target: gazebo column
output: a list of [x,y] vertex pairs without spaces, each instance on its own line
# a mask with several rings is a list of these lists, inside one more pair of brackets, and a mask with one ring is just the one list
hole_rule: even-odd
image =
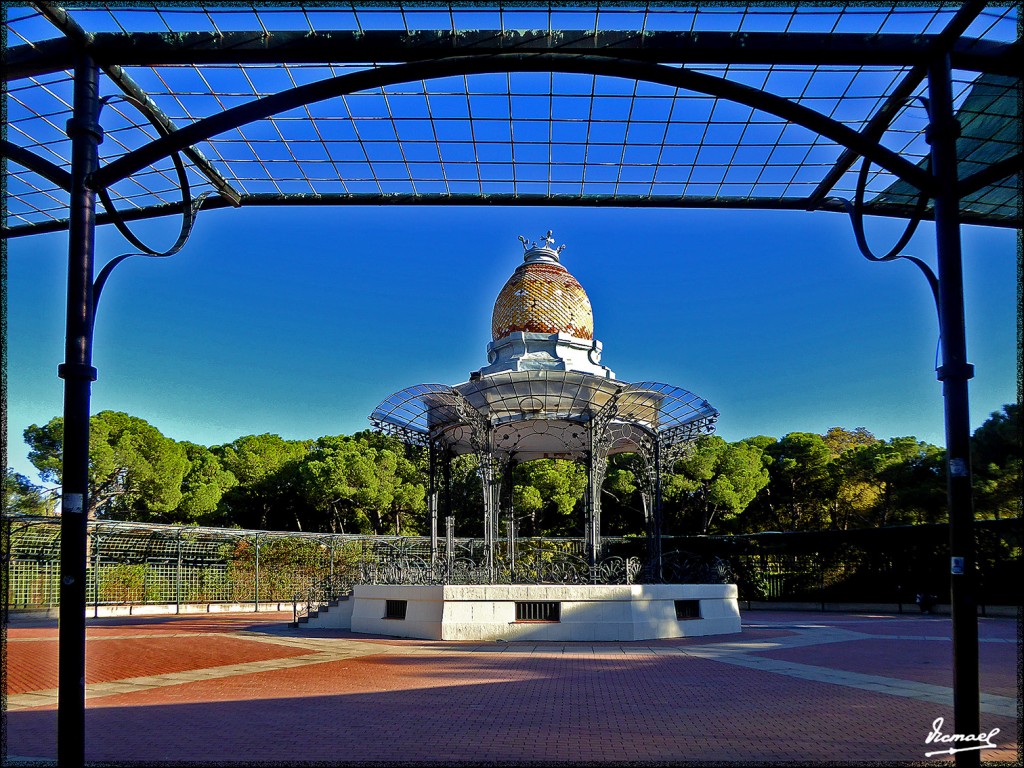
[[587,473],[586,505],[587,521],[587,544],[589,564],[593,573],[601,557],[601,491],[607,471],[609,451],[613,441],[609,433],[609,429],[617,413],[616,399],[613,397],[606,406],[596,413],[592,412],[587,426],[588,450],[585,458]]
[[659,442],[656,437],[648,437],[637,449],[642,461],[643,475],[640,479],[640,490],[643,506],[647,544],[647,565],[645,571],[649,580],[657,581],[661,579],[660,523],[656,523],[656,516],[660,514],[660,457]]
[[587,456],[587,466],[588,480],[586,496],[586,501],[588,525],[588,555],[590,567],[594,567],[601,558],[601,490],[607,472],[608,458],[607,452],[608,448],[605,440],[598,438],[591,431],[591,446]]
[[660,561],[660,554],[654,542],[654,511],[655,501],[658,495],[658,487],[659,481],[656,461],[654,455],[654,445],[641,447],[639,452],[643,465],[643,477],[638,478],[640,482],[640,499],[643,503],[643,511],[644,533],[647,538],[647,566],[645,570],[649,581],[656,581],[659,575],[657,566]]
[[484,542],[487,574],[489,581],[493,583],[497,574],[497,544],[500,536],[499,527],[501,489],[503,478],[503,472],[507,459],[493,453],[487,452],[479,455],[479,468],[482,484],[484,507]]
[[446,535],[446,561],[450,567],[454,557],[454,520],[452,506],[452,451],[446,446],[442,451],[441,462],[442,479],[441,484],[441,505],[445,517]]
[[511,455],[504,468],[503,486],[506,494],[506,511],[505,515],[506,527],[506,559],[511,581],[515,582],[516,558],[516,544],[517,528],[515,516],[515,509],[513,495],[513,476],[514,462]]
[[437,478],[438,470],[438,458],[439,446],[435,440],[430,440],[428,444],[428,471],[427,502],[430,536],[430,557],[432,565],[436,564],[438,556],[438,506],[439,498]]
[[654,488],[651,521],[651,533],[649,539],[651,548],[651,561],[654,573],[654,578],[659,582],[663,580],[662,561],[662,483],[663,461],[661,439],[655,441],[655,457]]

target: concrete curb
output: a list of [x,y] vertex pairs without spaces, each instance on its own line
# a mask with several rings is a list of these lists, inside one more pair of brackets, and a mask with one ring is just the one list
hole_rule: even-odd
[[[870,603],[788,602],[748,601],[741,599],[739,602],[741,610],[755,611],[759,610],[774,611],[794,611],[848,613],[866,612],[888,614],[921,615],[919,608],[915,603],[893,604]],[[978,615],[982,617],[1016,618],[1021,610],[1020,606],[979,606]],[[950,605],[940,604],[933,608],[929,615],[950,616]]]

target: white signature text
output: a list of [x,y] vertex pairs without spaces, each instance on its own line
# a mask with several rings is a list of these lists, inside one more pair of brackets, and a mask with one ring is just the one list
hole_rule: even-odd
[[926,753],[926,757],[941,754],[953,754],[960,751],[987,749],[997,747],[991,741],[1001,730],[997,727],[989,731],[976,734],[946,734],[942,732],[944,717],[939,717],[932,723],[932,730],[925,739],[925,744],[947,744],[973,742],[976,746],[951,747],[939,751]]

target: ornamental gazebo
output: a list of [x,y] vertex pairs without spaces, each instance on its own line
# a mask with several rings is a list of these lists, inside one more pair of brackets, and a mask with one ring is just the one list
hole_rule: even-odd
[[[95,313],[101,290],[123,253],[97,272],[96,226],[113,223],[139,254],[168,257],[186,245],[199,213],[238,206],[481,205],[755,209],[846,212],[860,251],[871,261],[907,260],[921,268],[935,296],[940,331],[950,537],[955,729],[960,734],[980,734],[976,558],[970,453],[969,382],[960,224],[1021,227],[1020,38],[1019,4],[968,0],[951,3],[818,6],[746,3],[728,10],[673,3],[494,4],[347,3],[344,7],[259,6],[78,3],[72,13],[54,3],[38,0],[4,9],[6,113],[0,156],[6,163],[4,239],[68,231],[67,340],[63,364],[65,436],[62,479],[58,757],[62,766],[84,762],[86,561],[89,427]],[[167,252],[142,244],[128,223],[181,214],[181,236]],[[867,243],[864,214],[907,219],[906,234],[883,256]],[[921,220],[935,221],[935,270],[902,251]],[[444,114],[420,108],[437,99],[466,105]],[[956,764],[978,765],[979,751],[961,751]],[[608,102],[629,105],[607,113]]]
[[[515,464],[543,458],[566,459],[585,463],[588,479],[584,500],[589,581],[631,581],[638,567],[615,558],[602,562],[600,493],[610,455],[636,452],[642,459],[641,491],[644,502],[648,557],[640,578],[647,583],[662,581],[660,476],[699,435],[712,433],[719,413],[705,400],[682,388],[657,382],[626,383],[601,362],[602,344],[595,338],[592,307],[585,290],[559,260],[564,245],[555,249],[551,231],[538,243],[521,238],[525,259],[501,289],[494,306],[487,365],[469,375],[469,380],[458,385],[418,384],[399,391],[381,402],[369,417],[375,428],[430,451],[428,505],[432,563],[438,561],[438,517],[445,516],[451,541],[450,461],[455,454],[476,454],[483,490],[484,575],[487,581],[551,581],[535,571],[524,579],[516,577],[516,515],[501,493]],[[508,545],[498,557],[502,521]],[[458,576],[441,571],[440,581],[458,580]]]

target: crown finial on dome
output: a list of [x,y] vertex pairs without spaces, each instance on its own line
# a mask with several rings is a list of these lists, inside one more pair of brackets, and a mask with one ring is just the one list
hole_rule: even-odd
[[544,257],[551,258],[558,263],[560,254],[565,248],[565,244],[561,244],[556,249],[554,246],[553,230],[548,230],[545,235],[540,241],[539,245],[537,241],[530,241],[525,237],[521,235],[518,238],[522,244],[524,249],[524,259],[529,261]]

